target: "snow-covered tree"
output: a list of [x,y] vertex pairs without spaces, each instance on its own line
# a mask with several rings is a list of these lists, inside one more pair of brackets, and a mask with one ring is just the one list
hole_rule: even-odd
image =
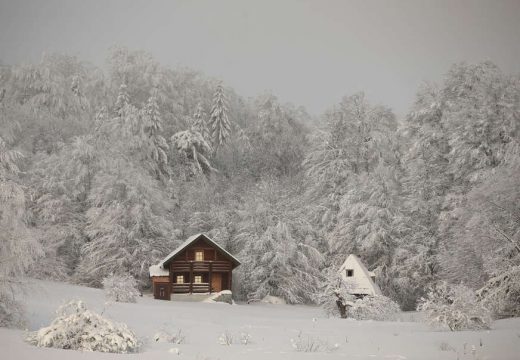
[[137,283],[134,277],[127,274],[119,275],[115,275],[113,274],[103,279],[102,283],[105,294],[108,299],[112,301],[118,302],[122,302],[135,303],[140,294],[137,288]]
[[327,315],[344,318],[348,318],[350,314],[350,310],[356,298],[349,291],[349,284],[345,282],[342,276],[338,272],[336,268],[327,268],[324,273],[324,280],[317,296],[319,305],[321,305]]
[[482,304],[493,311],[496,316],[520,316],[520,266],[516,266],[504,272],[499,275],[489,279],[485,286],[477,291],[477,295]]
[[62,279],[71,275],[79,260],[80,249],[84,242],[83,230],[86,224],[84,214],[94,177],[99,167],[99,154],[95,148],[92,137],[78,137],[73,139],[72,143],[62,145],[58,151],[49,155],[41,153],[35,157],[35,165],[30,173],[31,183],[34,189],[33,195],[32,210],[35,216],[33,220],[38,229],[38,235],[45,251],[45,256],[38,260],[38,266],[34,267],[31,275],[40,278],[47,278]]
[[210,114],[209,125],[211,134],[212,144],[215,152],[227,142],[231,132],[231,124],[228,118],[228,113],[227,102],[222,84],[219,84],[216,89],[214,94],[212,106]]
[[154,91],[152,96],[149,99],[143,112],[144,130],[145,134],[149,136],[149,140],[145,147],[148,147],[149,159],[153,162],[152,169],[159,178],[168,174],[168,170],[167,166],[168,160],[167,153],[169,148],[167,142],[161,134],[162,132],[162,121],[156,95],[156,91]]
[[252,290],[248,295],[250,299],[261,299],[267,295],[283,297],[289,303],[301,303],[313,301],[319,281],[319,274],[318,270],[323,260],[317,250],[294,238],[290,228],[284,222],[279,222],[275,225],[268,227],[264,233],[250,243],[251,248],[246,250],[249,255],[248,260],[253,262],[248,267],[249,273],[247,279]]
[[18,293],[23,287],[23,278],[27,271],[41,253],[41,248],[34,235],[28,227],[29,214],[27,210],[26,195],[23,187],[19,184],[17,176],[19,171],[17,163],[22,156],[20,152],[9,148],[7,143],[0,136],[0,261],[0,326],[13,326],[20,325],[23,320],[23,309],[18,300]]
[[161,191],[157,182],[148,174],[131,163],[119,159],[107,160],[105,167],[96,175],[88,201],[90,207],[86,212],[87,223],[85,233],[88,239],[81,251],[81,261],[77,270],[78,281],[99,287],[103,278],[113,273],[126,272],[145,283],[148,279],[147,272],[148,267],[157,261],[172,248],[170,235],[171,223],[167,216],[170,206],[168,200]]
[[211,165],[209,159],[212,149],[210,145],[198,131],[186,130],[177,133],[172,136],[171,139],[173,146],[187,161],[191,173],[195,174],[202,173],[208,173],[215,170]]
[[[261,96],[256,100],[255,110],[257,114],[256,122],[249,131],[245,144],[250,143],[247,153],[251,153],[251,157],[248,161],[254,172],[262,173],[277,176],[285,176],[297,174],[301,169],[301,164],[304,158],[305,150],[308,143],[306,136],[307,132],[299,120],[300,114],[293,108],[288,105],[282,105],[274,95],[268,94]],[[241,131],[239,130],[236,135],[239,136]]]
[[206,113],[205,113],[203,108],[202,103],[199,103],[195,112],[193,116],[193,121],[191,127],[192,130],[197,132],[200,133],[205,140],[209,140],[211,138],[210,135],[207,123],[206,117]]
[[124,113],[124,109],[130,102],[129,96],[127,92],[127,87],[125,83],[122,83],[120,86],[118,95],[115,103],[115,107],[114,109],[116,114],[120,117],[122,117]]
[[396,160],[394,136],[397,125],[395,117],[389,109],[379,106],[373,106],[368,103],[363,94],[359,93],[349,97],[345,97],[339,105],[326,114],[327,124],[321,135],[317,137],[315,144],[307,156],[304,162],[311,184],[309,190],[310,198],[314,205],[309,210],[317,223],[324,231],[331,231],[333,226],[338,221],[339,203],[342,196],[346,194],[349,189],[350,178],[365,173],[370,173],[381,164],[395,166]]

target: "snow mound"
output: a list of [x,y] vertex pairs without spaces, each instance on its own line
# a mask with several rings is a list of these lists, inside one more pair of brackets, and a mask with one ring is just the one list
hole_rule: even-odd
[[27,337],[28,342],[39,347],[50,347],[64,349],[118,353],[129,353],[137,351],[138,347],[138,342],[136,336],[125,324],[113,322],[92,311],[88,310],[82,301],[72,301],[58,308],[58,317],[52,322],[50,326],[42,328],[35,332],[30,333]]
[[232,296],[232,292],[229,290],[224,290],[213,294],[203,301],[206,302],[212,303],[215,302],[224,302],[229,304],[233,304]]
[[266,295],[261,301],[263,303],[273,304],[278,305],[285,305],[286,303],[286,302],[283,298],[270,295]]

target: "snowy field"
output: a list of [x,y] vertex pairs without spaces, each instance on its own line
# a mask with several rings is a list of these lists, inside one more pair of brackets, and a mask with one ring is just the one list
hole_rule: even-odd
[[[148,296],[139,299],[137,304],[106,304],[102,290],[46,281],[35,281],[36,290],[29,293],[26,297],[30,331],[49,324],[54,317],[54,312],[59,305],[70,299],[83,299],[89,308],[117,321],[124,322],[138,335],[143,343],[139,353],[127,355],[83,352],[34,347],[23,342],[24,331],[0,328],[0,358],[5,360],[32,359],[81,360],[96,359],[159,359],[178,358],[207,360],[214,359],[434,359],[505,359],[520,360],[520,319],[508,319],[495,322],[492,330],[480,332],[466,331],[460,332],[434,331],[422,323],[412,322],[420,316],[405,314],[401,322],[383,322],[344,320],[325,317],[320,308],[307,306],[273,305],[268,304],[236,305],[182,301],[157,301]],[[328,342],[331,348],[338,347],[330,352],[299,352],[294,349],[291,340],[298,341],[299,333],[304,340],[310,336],[318,342]],[[177,345],[153,341],[154,335],[161,330],[176,332],[180,329],[185,338],[184,343]],[[234,340],[230,346],[219,344],[219,337],[224,333],[229,333]],[[240,342],[241,334],[249,334],[252,340],[245,346]],[[173,353],[172,348],[177,348],[181,354]]]

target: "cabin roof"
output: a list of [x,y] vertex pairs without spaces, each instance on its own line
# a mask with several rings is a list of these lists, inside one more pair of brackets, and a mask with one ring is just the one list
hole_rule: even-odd
[[227,251],[213,240],[206,235],[202,233],[198,233],[190,237],[176,249],[166,256],[158,265],[163,269],[164,269],[167,264],[177,255],[184,250],[191,244],[196,241],[201,237],[212,245],[218,249],[227,257],[232,261],[235,267],[241,264],[239,260],[235,258],[232,254]]
[[[382,293],[378,285],[372,280],[371,276],[374,276],[374,273],[368,270],[361,260],[355,254],[350,254],[346,259],[342,266],[340,267],[339,272],[342,277],[349,286],[349,292],[353,294],[372,295],[381,295]],[[347,277],[345,271],[347,269],[351,269],[355,270],[352,277]]]
[[150,276],[169,276],[169,270],[163,268],[159,265],[153,265],[149,267],[149,270]]

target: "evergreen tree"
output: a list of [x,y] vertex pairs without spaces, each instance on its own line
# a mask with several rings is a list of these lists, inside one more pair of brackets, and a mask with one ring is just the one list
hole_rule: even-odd
[[153,163],[152,168],[157,177],[160,178],[168,175],[168,169],[167,165],[168,161],[167,155],[168,149],[168,145],[162,134],[162,121],[156,95],[156,91],[154,91],[152,96],[149,98],[143,113],[144,121],[144,133],[148,136],[149,140],[147,146],[150,159]]
[[213,104],[211,110],[209,122],[213,147],[215,152],[226,143],[230,135],[231,129],[231,125],[228,116],[228,109],[223,87],[220,83],[216,89],[213,99]]
[[201,103],[199,103],[195,112],[193,116],[192,130],[193,130],[201,134],[204,139],[209,140],[210,136],[208,128],[205,117],[206,115],[203,108]]
[[130,102],[129,96],[127,92],[127,87],[125,83],[122,83],[120,86],[115,105],[114,109],[116,114],[120,117],[124,116],[123,115],[124,109]]

